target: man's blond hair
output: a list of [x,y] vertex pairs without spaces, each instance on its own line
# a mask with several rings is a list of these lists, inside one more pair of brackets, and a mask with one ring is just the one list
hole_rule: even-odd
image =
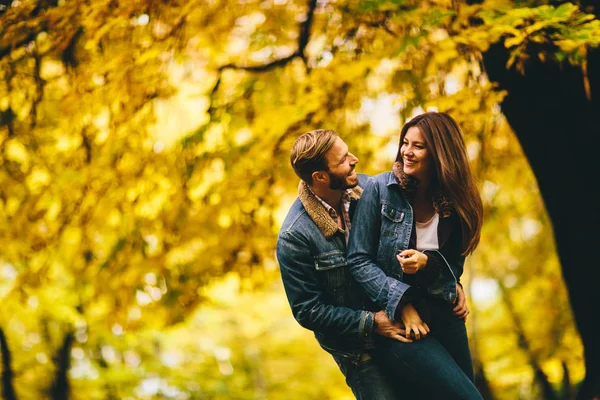
[[311,186],[313,182],[312,175],[315,171],[323,170],[328,171],[326,154],[333,146],[338,136],[336,132],[332,130],[317,129],[306,133],[300,136],[295,142],[292,149],[290,158],[291,164],[296,174],[305,182]]

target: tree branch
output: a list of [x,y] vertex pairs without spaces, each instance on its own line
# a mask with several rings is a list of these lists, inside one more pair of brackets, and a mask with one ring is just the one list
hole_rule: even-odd
[[300,32],[298,42],[298,49],[292,54],[283,58],[271,61],[265,64],[255,65],[240,65],[229,63],[218,68],[219,72],[228,69],[242,70],[250,72],[266,72],[278,67],[284,66],[297,57],[301,58],[306,65],[306,56],[305,51],[309,41],[315,11],[317,4],[317,0],[308,0],[308,10],[306,15],[306,19],[299,27]]
[[526,336],[525,332],[512,300],[508,294],[508,291],[501,279],[497,278],[496,280],[498,283],[504,303],[509,313],[518,338],[517,342],[519,347],[524,351],[534,372],[534,378],[540,386],[544,399],[551,400],[557,400],[557,396],[554,392],[550,383],[540,364],[536,355],[531,348],[530,342]]
[[32,102],[31,111],[31,119],[30,126],[33,130],[37,123],[38,107],[43,98],[44,88],[46,82],[41,76],[41,57],[36,48],[33,52],[34,66],[34,70],[33,74],[35,82],[36,89],[34,98]]

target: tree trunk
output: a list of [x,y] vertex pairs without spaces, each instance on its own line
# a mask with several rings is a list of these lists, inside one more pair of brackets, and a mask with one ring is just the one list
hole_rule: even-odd
[[556,245],[576,324],[584,345],[586,376],[577,398],[588,400],[600,395],[600,319],[597,315],[600,304],[600,296],[597,289],[599,280],[600,264],[594,256],[594,250],[599,244],[599,233],[600,214],[597,201],[593,195],[600,178],[600,165],[597,159],[600,145],[600,54],[597,50],[589,51],[587,70],[590,91],[586,94],[586,79],[581,67],[547,61],[543,62],[533,55],[526,63],[524,74],[505,67],[508,54],[502,42],[492,46],[484,55],[484,65],[490,79],[498,83],[500,88],[509,92],[502,104],[503,112],[518,138],[534,172],[553,227]]
[[3,330],[0,327],[0,350],[2,358],[2,389],[3,399],[8,400],[16,400],[17,398],[15,391],[14,392],[13,379],[12,362],[10,349],[9,349],[7,340]]
[[72,346],[74,339],[74,334],[70,330],[64,337],[62,345],[58,350],[55,357],[56,372],[54,381],[50,390],[50,398],[53,400],[68,400],[70,392],[69,388],[68,373],[70,366],[70,355]]

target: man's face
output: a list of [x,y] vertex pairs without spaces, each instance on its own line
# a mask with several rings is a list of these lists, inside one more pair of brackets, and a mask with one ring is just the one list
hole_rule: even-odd
[[328,168],[327,172],[330,178],[330,189],[335,190],[343,190],[354,187],[358,185],[358,177],[355,171],[355,166],[358,162],[358,158],[348,151],[348,147],[343,140],[338,137],[335,142],[332,148],[326,153],[326,157]]

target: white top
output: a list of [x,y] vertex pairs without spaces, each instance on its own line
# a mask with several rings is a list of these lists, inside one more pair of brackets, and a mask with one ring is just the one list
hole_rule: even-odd
[[417,222],[416,223],[417,250],[421,251],[424,250],[439,250],[438,233],[439,213],[434,213],[433,217],[428,221],[423,223]]

